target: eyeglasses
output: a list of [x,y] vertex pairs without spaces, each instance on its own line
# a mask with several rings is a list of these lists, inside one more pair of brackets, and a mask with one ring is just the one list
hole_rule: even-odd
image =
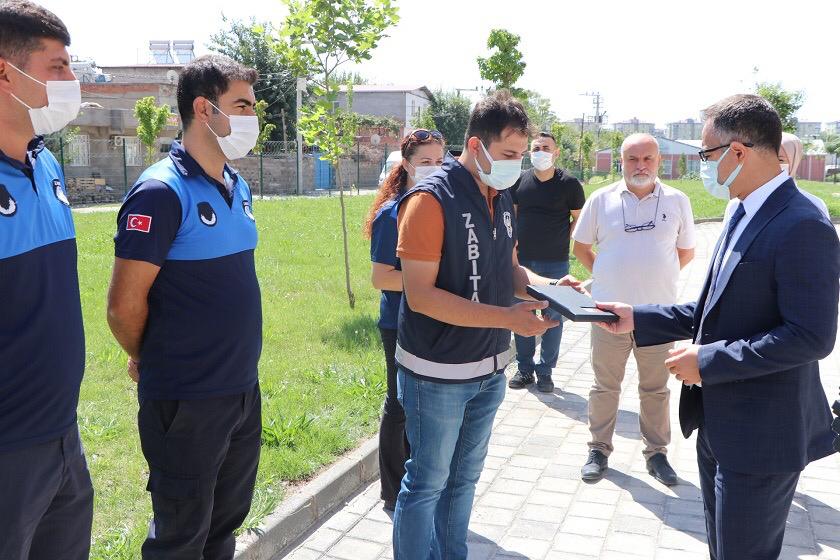
[[622,213],[624,225],[624,231],[630,233],[655,229],[655,221],[658,214],[659,203],[661,198],[661,193],[657,198],[656,208],[653,215],[653,219],[645,223],[637,225],[627,224],[624,206],[624,201],[623,196],[621,200]]
[[[725,148],[731,147],[731,142],[720,146],[699,151],[698,152],[699,157],[702,162],[708,161],[708,155],[715,151]],[[746,143],[741,143],[746,147],[751,148],[755,145],[751,143]]]
[[430,138],[437,140],[442,140],[443,138],[442,134],[438,130],[417,129],[410,134],[410,137],[418,141],[422,142],[426,141]]

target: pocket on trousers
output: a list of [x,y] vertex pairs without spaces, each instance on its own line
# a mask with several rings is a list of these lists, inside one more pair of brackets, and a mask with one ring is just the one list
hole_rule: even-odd
[[150,473],[147,488],[151,495],[153,508],[153,519],[149,537],[157,539],[166,539],[179,533],[179,517],[183,517],[185,510],[192,509],[184,503],[196,499],[199,493],[199,477],[188,477],[173,475],[153,469]]

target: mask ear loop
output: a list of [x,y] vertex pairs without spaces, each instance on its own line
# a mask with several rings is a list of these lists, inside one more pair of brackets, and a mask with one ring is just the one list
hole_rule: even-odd
[[[46,83],[40,81],[35,78],[24,72],[11,62],[7,61],[6,60],[6,64],[12,67],[18,72],[23,75],[35,82],[45,87],[47,87]],[[32,107],[19,98],[13,93],[9,92],[10,97],[11,96],[29,110],[33,110],[33,107]]]
[[[221,114],[225,116],[230,122],[230,117],[208,99],[205,100],[213,107]],[[213,131],[208,122],[205,122],[205,125],[216,138],[225,138],[230,135],[224,136],[220,136]]]

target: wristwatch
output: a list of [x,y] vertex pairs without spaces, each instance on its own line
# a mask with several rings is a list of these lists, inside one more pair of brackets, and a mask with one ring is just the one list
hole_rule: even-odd
[[561,279],[555,279],[551,281],[550,280],[549,285],[553,286],[557,286],[559,284],[560,280]]

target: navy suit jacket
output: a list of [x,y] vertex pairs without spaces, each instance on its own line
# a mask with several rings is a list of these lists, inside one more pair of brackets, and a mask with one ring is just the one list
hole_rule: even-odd
[[736,472],[766,474],[801,471],[809,462],[832,454],[831,415],[819,375],[818,361],[828,355],[834,347],[837,328],[840,269],[840,248],[834,226],[798,191],[793,180],[788,180],[772,193],[744,229],[720,273],[717,290],[702,326],[703,333],[698,331],[710,282],[708,274],[698,302],[670,306],[646,305],[634,307],[635,339],[640,347],[687,339],[698,345],[702,387],[683,386],[680,401],[680,422],[685,438],[702,425],[719,465]]

